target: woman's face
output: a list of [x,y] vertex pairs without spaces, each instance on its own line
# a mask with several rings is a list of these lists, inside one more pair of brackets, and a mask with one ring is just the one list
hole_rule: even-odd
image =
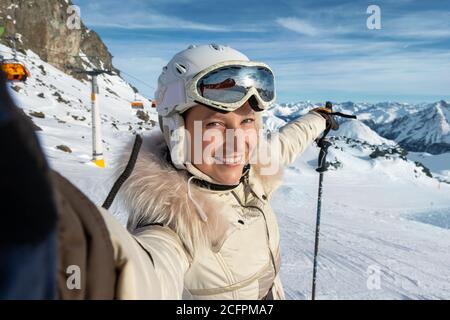
[[195,167],[221,184],[231,185],[238,184],[241,177],[244,166],[249,160],[257,142],[256,114],[247,101],[243,106],[233,112],[223,113],[219,112],[215,109],[200,105],[191,108],[184,113],[185,126],[190,138],[188,139],[190,147],[191,157],[191,162]]

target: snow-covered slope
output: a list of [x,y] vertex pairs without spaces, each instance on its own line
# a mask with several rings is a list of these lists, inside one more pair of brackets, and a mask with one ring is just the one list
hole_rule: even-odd
[[[121,146],[130,140],[135,132],[144,132],[152,128],[157,118],[155,111],[151,107],[150,101],[138,94],[137,98],[144,102],[144,110],[137,117],[137,111],[132,109],[130,105],[134,97],[134,92],[130,85],[118,76],[103,75],[98,77],[100,91],[98,98],[100,108],[106,168],[101,170],[92,164],[92,144],[90,92],[91,88],[90,83],[77,80],[42,60],[31,51],[27,51],[27,55],[18,54],[19,59],[30,69],[31,76],[26,83],[11,83],[9,86],[16,103],[32,120],[42,130],[37,132],[51,165],[78,186],[96,203],[101,203],[107,193],[114,165],[115,158],[120,154]],[[9,55],[10,48],[0,45],[0,51],[4,52],[5,57]],[[125,221],[126,217],[121,220]]]
[[[90,83],[86,81],[79,81],[69,76],[51,65],[44,62],[36,55],[32,51],[27,51],[27,55],[18,54],[19,58],[30,70],[32,76],[27,80],[26,84],[22,83],[11,83],[11,89],[15,91],[15,97],[19,106],[28,112],[36,111],[43,112],[48,117],[56,118],[69,122],[73,122],[72,115],[76,115],[85,116],[90,115]],[[131,109],[130,104],[134,98],[134,92],[130,85],[118,76],[102,75],[98,77],[98,83],[100,88],[99,101],[101,109],[101,113],[104,121],[116,121],[121,124],[135,124],[137,119],[135,115],[137,112]],[[150,101],[138,94],[137,98],[143,101],[147,111],[151,106]],[[10,51],[8,47],[0,45],[0,52]],[[87,116],[87,124],[90,119]]]
[[431,154],[427,153],[421,153],[411,152],[408,154],[408,158],[422,163],[433,172],[434,177],[440,180],[450,182],[450,152],[436,155]]
[[[450,261],[450,228],[450,185],[428,177],[422,166],[395,152],[372,158],[371,154],[378,149],[388,151],[392,146],[371,145],[348,138],[332,138],[333,146],[329,150],[328,159],[333,166],[325,173],[323,190],[321,240],[320,244],[318,285],[319,299],[421,299],[450,298],[450,271],[447,266]],[[318,175],[314,170],[317,165],[318,148],[312,145],[286,171],[283,185],[274,196],[273,205],[279,214],[283,254],[282,276],[287,290],[288,297],[309,299],[314,241],[314,229],[317,199]],[[378,270],[379,287],[368,286],[372,270]]]
[[[447,226],[450,219],[450,184],[429,176],[425,167],[429,164],[433,176],[439,162],[439,173],[449,169],[448,157],[436,158],[432,155],[422,161],[419,154],[408,155],[403,149],[380,137],[359,120],[341,123],[341,128],[330,140],[334,144],[329,150],[328,160],[332,164],[324,177],[321,236],[318,278],[318,297],[336,299],[398,299],[423,298],[450,299],[450,230]],[[90,88],[88,83],[78,81],[42,61],[29,51],[27,57],[21,57],[31,69],[32,77],[24,84],[11,84],[11,90],[18,104],[42,130],[38,134],[52,166],[73,182],[97,204],[101,205],[113,183],[112,174],[116,159],[135,131],[145,132],[153,127],[151,120],[156,121],[156,115],[146,100],[145,109],[151,119],[147,122],[136,117],[136,112],[130,108],[130,101],[135,97],[132,88],[118,76],[100,77],[100,101],[107,168],[101,169],[91,164]],[[310,297],[310,290],[318,177],[316,170],[318,150],[313,144],[292,164],[286,168],[283,184],[273,197],[273,205],[281,228],[282,261],[281,276],[289,299],[304,299]],[[307,112],[314,104],[308,103],[290,110],[287,105],[269,110],[263,115],[266,128],[275,131],[293,117]],[[127,212],[117,201],[110,210],[123,224],[126,220]],[[342,112],[369,112],[368,105],[358,105],[359,111],[347,104]],[[380,287],[367,286],[371,269],[380,281]],[[73,151],[68,153],[56,148],[63,144]],[[415,160],[425,163],[424,167]]]
[[339,129],[330,133],[330,136],[343,136],[357,140],[365,141],[370,144],[377,145],[387,144],[388,145],[395,145],[395,142],[381,137],[374,131],[362,122],[358,120],[348,120],[342,123],[341,122]]

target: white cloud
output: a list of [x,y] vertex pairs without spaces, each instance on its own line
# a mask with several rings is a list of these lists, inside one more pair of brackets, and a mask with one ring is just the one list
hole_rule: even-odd
[[413,13],[402,15],[387,21],[383,27],[389,35],[396,37],[405,37],[419,39],[429,39],[450,38],[450,11],[425,11],[420,13]]
[[110,16],[105,16],[97,15],[92,19],[87,19],[87,24],[91,27],[112,27],[124,29],[186,29],[207,31],[226,32],[232,31],[229,28],[217,25],[211,25],[193,22],[179,18],[153,13],[134,13],[136,14],[121,15],[119,19],[115,19]]
[[303,20],[293,17],[287,17],[281,18],[281,17],[276,19],[277,23],[285,28],[295,32],[309,36],[314,36],[320,33],[320,30],[309,23]]
[[100,9],[91,15],[88,13],[83,16],[84,21],[90,28],[101,27],[108,27],[132,30],[133,29],[147,29],[188,30],[193,30],[213,32],[264,32],[266,29],[258,25],[233,25],[232,23],[225,25],[200,23],[173,16],[164,15],[152,10],[153,11],[122,12],[116,13],[103,13]]
[[450,79],[446,72],[450,67],[450,53],[422,52],[420,53],[396,53],[376,55],[369,57],[330,57],[324,60],[316,61],[281,61],[271,64],[277,77],[278,86],[286,90],[296,90],[300,92],[310,92],[315,91],[326,92],[330,90],[345,92],[376,94],[400,94],[436,95],[447,96],[450,85]]

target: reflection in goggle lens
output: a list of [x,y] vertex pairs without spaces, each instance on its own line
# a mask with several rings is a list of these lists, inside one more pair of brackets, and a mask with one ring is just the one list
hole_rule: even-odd
[[263,101],[270,102],[274,97],[274,78],[272,73],[269,69],[259,66],[229,66],[217,69],[210,72],[197,81],[197,91],[200,96],[210,100],[222,103],[232,103],[240,101],[247,93],[250,88],[254,87]]

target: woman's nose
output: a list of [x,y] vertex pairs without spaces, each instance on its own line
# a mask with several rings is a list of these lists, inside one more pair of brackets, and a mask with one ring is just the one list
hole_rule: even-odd
[[239,153],[245,149],[245,140],[244,131],[242,130],[227,130],[226,136],[225,139],[224,148],[227,154],[234,153]]

